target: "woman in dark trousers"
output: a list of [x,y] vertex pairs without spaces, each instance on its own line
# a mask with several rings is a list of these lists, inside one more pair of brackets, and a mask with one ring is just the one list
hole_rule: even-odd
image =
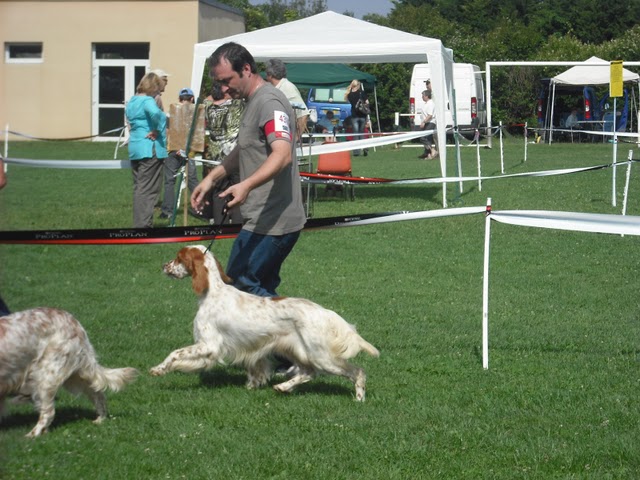
[[[367,106],[369,103],[367,96],[360,81],[354,78],[349,86],[345,94],[345,98],[351,105],[351,121],[355,140],[360,140],[365,137],[362,135],[357,135],[364,133],[368,115],[357,110],[356,106],[360,98]],[[360,153],[360,149],[354,151],[354,156],[358,156]],[[364,149],[364,156],[368,155],[368,149]]]

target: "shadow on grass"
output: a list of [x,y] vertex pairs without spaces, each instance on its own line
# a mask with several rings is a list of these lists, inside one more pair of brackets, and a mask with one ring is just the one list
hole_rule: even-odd
[[244,386],[247,380],[247,375],[245,371],[240,369],[228,368],[224,369],[220,368],[199,373],[200,382],[198,386],[209,388],[217,388],[231,386]]
[[[200,382],[195,388],[204,388],[244,387],[247,379],[246,373],[242,370],[238,369],[217,369],[199,373]],[[296,388],[292,394],[312,394],[332,396],[350,395],[354,393],[354,388],[348,384],[342,385],[326,382],[321,379],[329,377],[320,377]],[[284,377],[273,377],[268,385],[262,388],[271,388],[275,385],[286,380]]]
[[321,379],[318,379],[300,386],[291,394],[296,395],[300,395],[311,394],[329,396],[353,396],[355,392],[354,388],[346,385],[340,385],[332,383],[323,382]]
[[[54,420],[49,427],[50,432],[66,424],[78,421],[92,421],[97,418],[97,414],[95,410],[90,408],[74,407],[56,408]],[[0,430],[21,429],[28,429],[25,434],[35,426],[39,417],[39,413],[34,410],[31,412],[19,412],[15,413],[11,412],[11,406],[10,404],[5,407],[5,416],[0,424]]]

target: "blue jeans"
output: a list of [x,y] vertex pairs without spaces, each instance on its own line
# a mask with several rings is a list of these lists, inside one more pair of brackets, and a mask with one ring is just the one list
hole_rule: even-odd
[[5,303],[1,297],[0,298],[0,317],[8,315],[11,313],[8,307]]
[[[366,117],[352,117],[352,123],[353,133],[360,134],[364,133],[366,124]],[[353,140],[364,140],[364,135],[355,135]],[[356,156],[360,155],[361,151],[360,149],[354,151],[354,155]],[[364,149],[365,153],[369,149]]]
[[279,236],[265,235],[258,234],[242,229],[233,244],[227,266],[227,275],[234,281],[234,286],[240,290],[260,296],[269,297],[277,296],[276,289],[279,285],[281,280],[279,275],[282,264],[298,240],[300,231]]

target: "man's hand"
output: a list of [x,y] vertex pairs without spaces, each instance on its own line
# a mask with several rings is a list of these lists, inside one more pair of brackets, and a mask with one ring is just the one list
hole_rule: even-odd
[[199,213],[203,210],[202,209],[206,202],[205,198],[207,194],[213,187],[214,183],[207,175],[196,187],[193,191],[190,198],[192,208]]
[[237,205],[240,205],[244,203],[251,189],[247,184],[247,182],[242,182],[232,185],[224,191],[219,194],[219,198],[224,198],[230,196],[227,204],[227,208],[231,208]]

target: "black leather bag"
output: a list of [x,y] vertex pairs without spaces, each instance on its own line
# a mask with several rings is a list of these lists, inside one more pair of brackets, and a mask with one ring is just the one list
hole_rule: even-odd
[[362,98],[359,98],[355,106],[355,109],[357,113],[363,116],[369,115],[371,112],[369,104],[365,102]]

